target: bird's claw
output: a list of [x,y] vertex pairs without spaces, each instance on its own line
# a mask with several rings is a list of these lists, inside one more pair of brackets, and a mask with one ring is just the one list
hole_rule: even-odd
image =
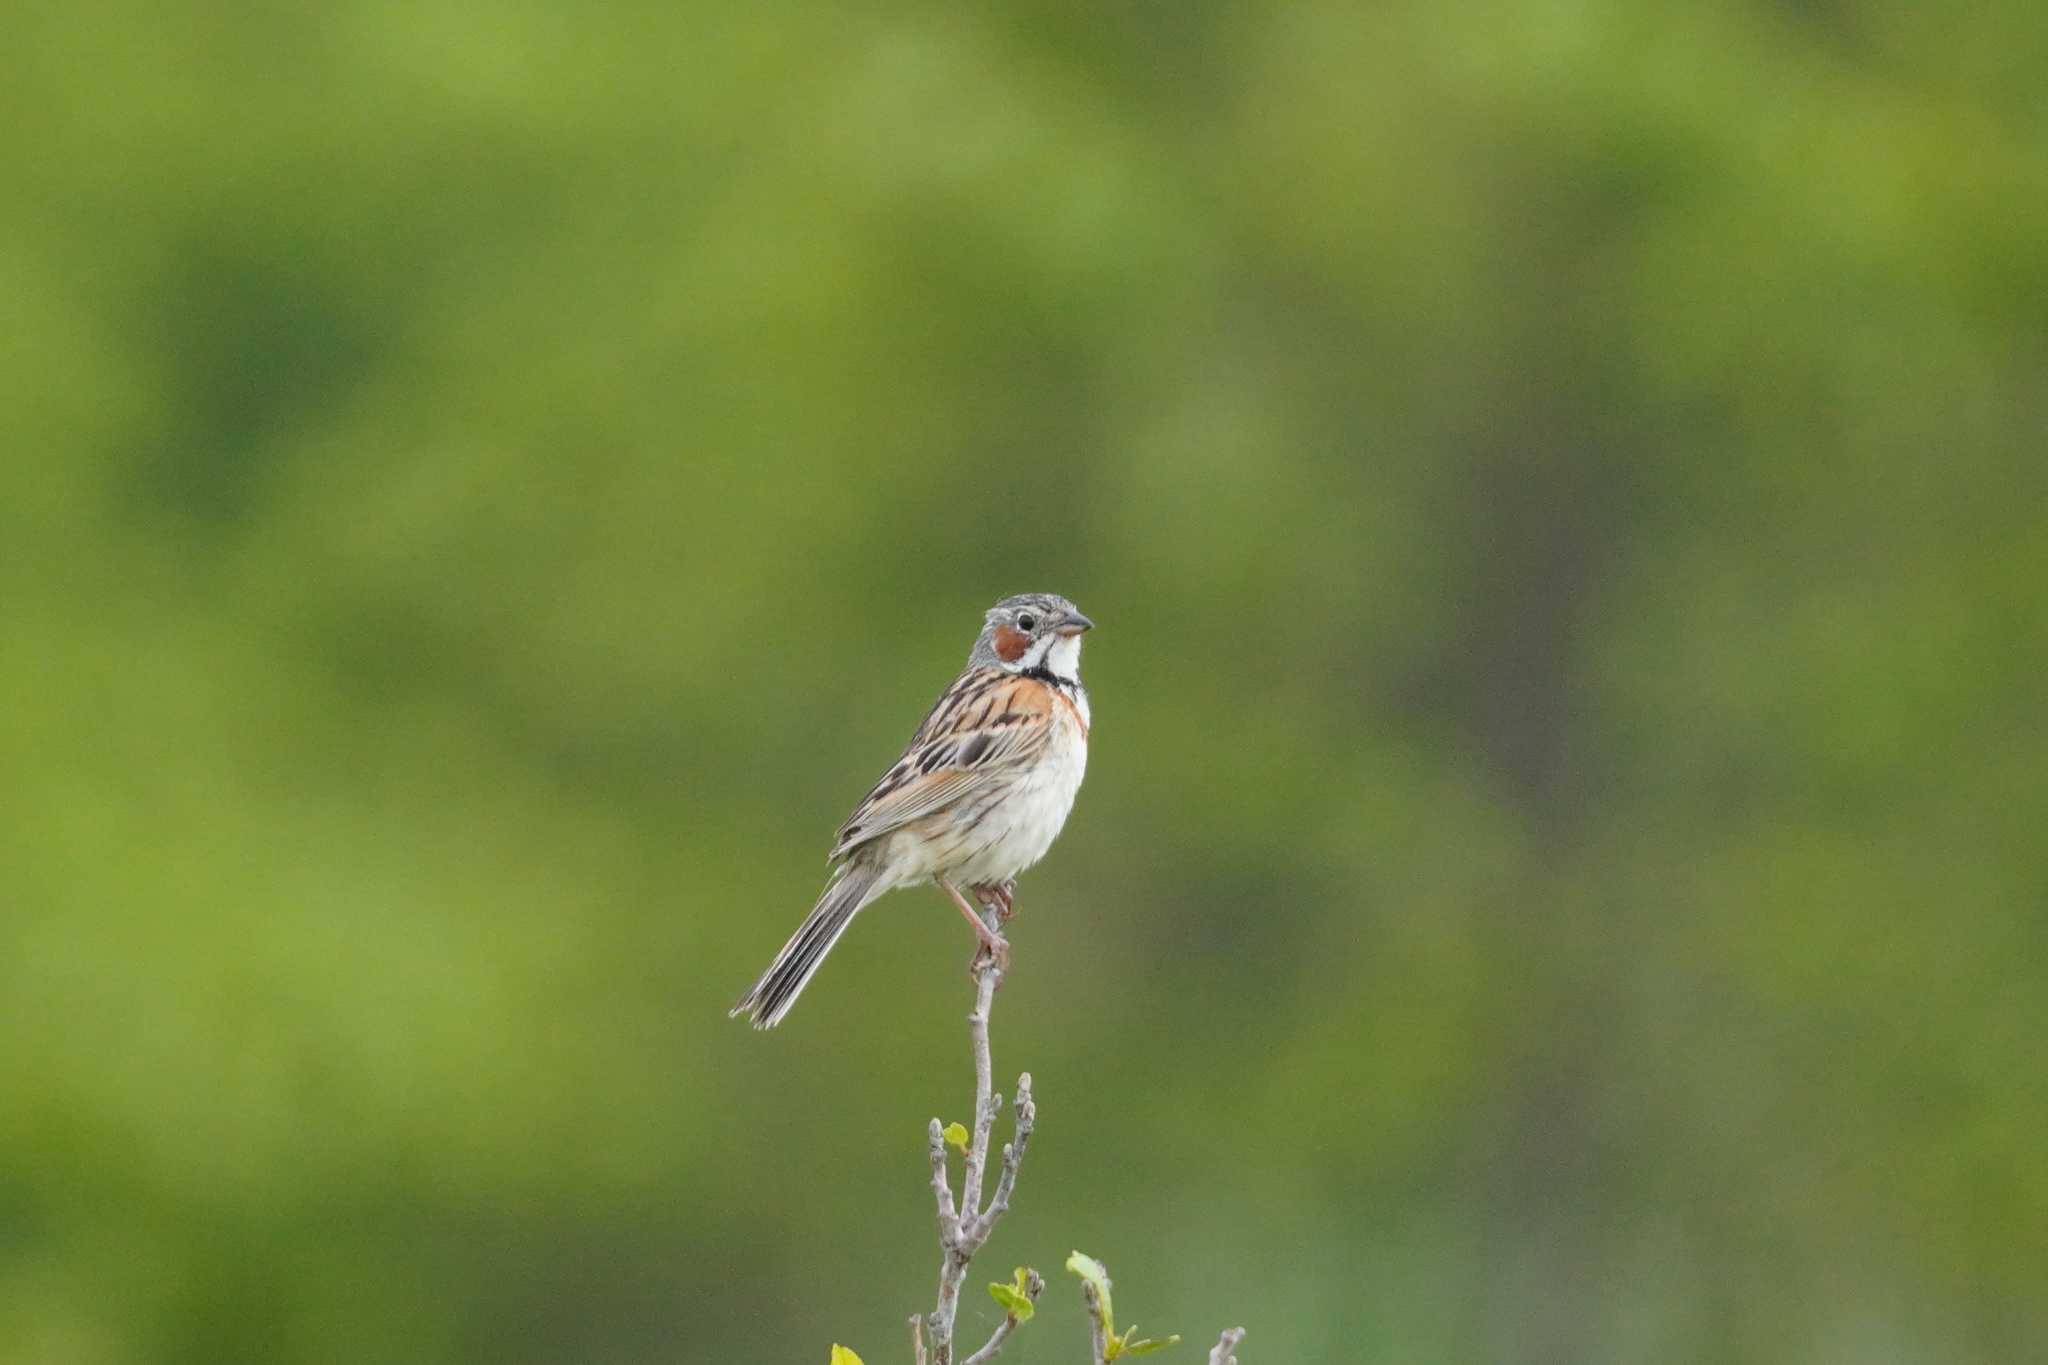
[[1010,945],[1005,937],[992,932],[981,939],[970,962],[968,971],[970,979],[978,982],[982,973],[992,967],[1000,974],[1007,974],[1010,960]]
[[[982,972],[992,965],[999,973],[1007,971],[1009,960],[1009,944],[997,929],[972,907],[954,884],[941,877],[936,882],[950,897],[972,928],[978,941],[978,947],[969,967],[970,979],[978,980]],[[991,889],[985,886],[974,886],[970,888],[987,909],[997,914],[999,924],[1004,917],[997,904],[991,901]],[[1010,884],[1005,882],[1001,887],[1003,903],[1007,903]]]
[[1014,913],[1015,880],[1007,880],[999,883],[983,883],[972,888],[981,904],[996,914],[998,923],[1007,923]]

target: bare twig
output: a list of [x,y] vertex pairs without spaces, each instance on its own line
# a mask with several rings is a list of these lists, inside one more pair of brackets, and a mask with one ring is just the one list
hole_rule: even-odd
[[1211,1349],[1208,1358],[1208,1365],[1237,1365],[1237,1360],[1233,1352],[1245,1335],[1245,1329],[1240,1326],[1224,1330],[1216,1346]]
[[[961,1288],[973,1256],[981,1249],[1008,1208],[1036,1116],[1028,1072],[1019,1077],[1013,1140],[1002,1148],[1000,1170],[986,1207],[981,1203],[993,1127],[1004,1100],[993,1089],[993,1071],[988,1032],[991,1004],[1004,975],[1002,966],[986,954],[975,962],[976,1004],[968,1019],[976,1073],[974,1117],[962,1170],[959,1202],[955,1203],[949,1181],[948,1160],[941,1122],[934,1117],[928,1128],[928,1148],[942,1257],[935,1310],[924,1319],[930,1341],[930,1365],[956,1365],[954,1333]],[[961,1365],[982,1365],[993,1358],[1020,1320],[1008,1314],[986,1344]],[[1035,1272],[1028,1273],[1034,1301],[1043,1283]]]
[[946,1144],[940,1119],[934,1118],[930,1121],[928,1132],[928,1154],[932,1172],[931,1182],[934,1194],[941,1244],[948,1249],[959,1240],[960,1221],[948,1180]]
[[1094,1283],[1084,1279],[1082,1283],[1082,1294],[1090,1322],[1093,1365],[1107,1365],[1107,1353],[1111,1331],[1102,1300]]
[[962,1175],[961,1206],[971,1224],[978,1209],[989,1141],[1002,1096],[992,1093],[992,1065],[988,1032],[989,1014],[995,989],[1001,984],[1003,972],[994,962],[983,957],[976,976],[978,990],[976,1007],[969,1020],[976,1070],[976,1101],[971,1137]]
[[985,1240],[995,1224],[1008,1209],[1016,1178],[1035,1124],[1035,1107],[1030,1073],[1020,1073],[1014,1111],[1014,1139],[1002,1149],[1002,1167],[988,1205],[975,1219],[976,1245]]
[[928,1365],[928,1360],[923,1329],[923,1317],[916,1313],[908,1318],[913,1342],[913,1355],[914,1365]]

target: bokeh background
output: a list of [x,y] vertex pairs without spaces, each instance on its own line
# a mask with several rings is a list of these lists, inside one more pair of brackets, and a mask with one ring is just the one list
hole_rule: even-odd
[[[1030,1261],[1056,1282],[1014,1359],[1071,1362],[1085,1350],[1068,1249],[1108,1261],[1124,1319],[1200,1341],[1242,1321],[1246,1361],[2015,1362],[2048,1344],[2048,861],[2043,854],[2048,555],[2048,10],[1839,4],[585,6],[440,0],[289,7],[112,0],[14,15],[0,125],[0,899],[0,1363],[822,1362],[833,1340],[893,1361],[937,1267],[921,1142],[928,1116],[966,1117],[966,933],[936,893],[899,895],[865,914],[783,1030],[760,1037],[723,1016],[818,890],[829,832],[896,751],[1000,594],[1057,589],[1091,612],[1092,771],[1067,837],[1023,887],[997,1064],[1036,1072],[1043,1117],[1018,1201],[975,1281]],[[963,1333],[995,1318],[972,1288]]]

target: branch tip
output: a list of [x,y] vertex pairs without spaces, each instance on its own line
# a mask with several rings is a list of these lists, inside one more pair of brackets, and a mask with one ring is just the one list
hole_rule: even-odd
[[1208,1365],[1237,1365],[1236,1357],[1232,1353],[1246,1334],[1245,1329],[1241,1327],[1228,1328],[1222,1333],[1216,1346],[1211,1349],[1208,1358]]

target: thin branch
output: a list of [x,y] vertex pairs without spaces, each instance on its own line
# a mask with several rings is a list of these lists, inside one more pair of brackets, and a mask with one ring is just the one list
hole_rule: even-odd
[[1239,1365],[1233,1352],[1245,1335],[1245,1328],[1235,1327],[1224,1331],[1215,1347],[1209,1352],[1208,1365]]
[[1001,1169],[995,1189],[985,1210],[975,1216],[969,1235],[976,1247],[985,1242],[994,1225],[1008,1210],[1017,1175],[1035,1124],[1035,1106],[1030,1073],[1020,1073],[1014,1110],[1014,1140],[1003,1147]]
[[979,959],[977,975],[977,1004],[969,1019],[976,1071],[976,1098],[972,1133],[963,1171],[961,1205],[971,1223],[978,1208],[989,1142],[996,1114],[1001,1105],[1001,1096],[992,1093],[992,1065],[988,1032],[989,1014],[995,990],[1002,980],[1003,970],[988,959]]
[[1082,1294],[1090,1322],[1093,1365],[1108,1365],[1107,1354],[1110,1332],[1101,1297],[1092,1281],[1083,1279]]
[[[976,964],[977,1003],[969,1018],[976,1060],[976,1121],[963,1171],[960,1212],[952,1215],[950,1195],[941,1203],[940,1232],[942,1255],[935,1311],[928,1317],[933,1365],[954,1365],[954,1330],[961,1284],[978,1243],[969,1245],[969,1234],[974,1228],[979,1179],[977,1147],[984,1158],[987,1129],[982,1120],[992,1094],[992,1067],[989,1057],[987,1031],[989,1007],[1003,973],[992,961],[981,957]],[[945,1157],[942,1135],[933,1150],[936,1163],[935,1188],[943,1178]],[[929,1130],[935,1135],[943,1131],[935,1118]]]
[[[1029,1074],[1020,1075],[1012,1141],[1003,1146],[994,1188],[985,1207],[982,1200],[994,1125],[1004,1099],[993,1090],[993,1067],[989,1039],[989,1020],[993,999],[1005,973],[1001,963],[984,954],[973,965],[977,1001],[968,1018],[975,1071],[974,1116],[962,1170],[959,1201],[956,1206],[948,1179],[948,1161],[941,1124],[934,1118],[927,1133],[942,1255],[935,1310],[924,1319],[930,1342],[930,1365],[955,1365],[955,1329],[961,1291],[972,1257],[982,1248],[1009,1207],[1021,1163],[1036,1118]],[[959,1365],[986,1365],[1021,1322],[1008,1314],[984,1346]],[[1033,1301],[1044,1284],[1035,1272],[1028,1273]]]
[[930,1122],[928,1130],[928,1151],[940,1238],[943,1248],[950,1252],[959,1242],[960,1221],[948,1180],[946,1145],[940,1120],[935,1117]]
[[908,1319],[913,1342],[913,1353],[914,1365],[928,1365],[928,1360],[924,1336],[922,1315],[914,1314]]

